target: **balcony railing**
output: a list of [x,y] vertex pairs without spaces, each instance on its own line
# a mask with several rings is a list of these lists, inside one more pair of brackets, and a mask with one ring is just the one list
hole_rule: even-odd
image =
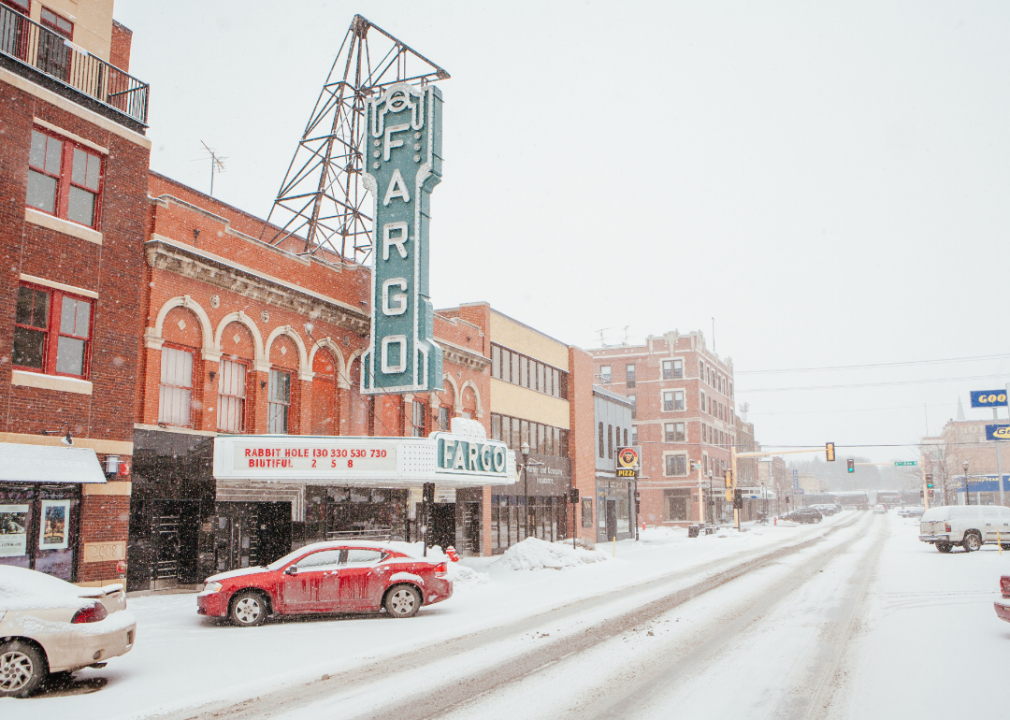
[[146,127],[149,86],[112,65],[77,47],[63,37],[8,7],[0,5],[0,54],[16,61],[17,65],[39,72],[65,86],[80,92],[104,106]]

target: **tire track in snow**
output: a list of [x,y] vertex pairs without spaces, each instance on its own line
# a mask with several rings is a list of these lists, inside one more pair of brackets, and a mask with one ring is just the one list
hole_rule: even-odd
[[[297,684],[236,702],[233,698],[179,710],[145,715],[145,720],[249,720],[281,716],[315,704],[338,699],[342,695],[358,696],[417,667],[479,651],[491,645],[518,639],[548,625],[574,621],[580,616],[637,594],[646,595],[664,587],[704,574],[707,570],[696,566],[665,574],[644,582],[575,601],[540,614],[407,653],[372,661],[354,669],[323,676],[318,680]],[[442,713],[461,703],[536,672],[573,654],[587,650],[702,594],[824,541],[836,532],[850,527],[862,518],[856,516],[813,537],[773,549],[752,550],[714,563],[717,571],[658,600],[654,600],[587,628],[573,642],[567,641],[520,653],[507,664],[488,672],[479,671],[469,677],[448,679],[438,688],[428,686],[424,690],[368,712],[360,717],[407,720],[431,717]],[[378,690],[377,696],[388,698],[390,692]]]

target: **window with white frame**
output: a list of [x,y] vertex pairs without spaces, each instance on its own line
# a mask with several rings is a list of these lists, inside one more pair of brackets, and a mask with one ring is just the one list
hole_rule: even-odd
[[663,406],[663,411],[683,411],[685,408],[684,395],[684,391],[676,390],[668,390],[662,392]]
[[193,354],[188,351],[173,348],[163,347],[161,353],[161,376],[159,406],[159,423],[182,427],[190,427],[192,423]]
[[679,359],[673,359],[669,360],[664,360],[662,364],[663,379],[681,379],[683,376],[683,361]]
[[635,387],[636,379],[636,369],[635,364],[626,364],[626,386],[629,388]]
[[612,377],[611,366],[607,365],[600,366],[600,378],[602,383],[606,384],[611,383]]
[[229,360],[222,359],[219,366],[218,425],[218,430],[223,432],[240,433],[244,431],[247,378],[247,369],[245,364]]
[[664,472],[665,476],[687,476],[687,456],[682,454],[668,455],[664,456],[665,464]]
[[706,396],[704,391],[700,391],[700,408],[702,412],[707,412],[708,409],[706,401]]
[[268,416],[268,434],[287,434],[289,426],[289,411],[291,403],[291,374],[283,371],[271,369],[269,383]]
[[673,423],[664,423],[664,441],[669,443],[676,442],[685,442],[685,423],[681,422],[677,422]]

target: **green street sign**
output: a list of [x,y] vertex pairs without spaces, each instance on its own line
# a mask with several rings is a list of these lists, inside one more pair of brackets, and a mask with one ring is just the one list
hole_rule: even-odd
[[899,462],[894,462],[894,466],[915,466],[918,464],[917,461],[897,461]]
[[442,389],[442,350],[433,340],[434,315],[428,285],[429,266],[428,231],[430,216],[430,194],[441,179],[441,92],[433,86],[417,87],[398,82],[368,102],[364,181],[374,201],[374,237],[371,334],[369,348],[362,356],[361,390],[365,394],[402,393]]

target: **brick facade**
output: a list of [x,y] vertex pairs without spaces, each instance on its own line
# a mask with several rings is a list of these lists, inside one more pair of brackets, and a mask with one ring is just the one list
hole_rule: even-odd
[[[150,142],[143,136],[87,108],[83,95],[79,105],[70,90],[64,98],[21,76],[0,69],[0,104],[4,109],[4,129],[0,139],[0,223],[0,292],[7,300],[0,304],[0,443],[60,446],[60,438],[41,435],[44,430],[70,430],[75,446],[94,450],[102,463],[108,455],[118,455],[128,469],[132,450],[133,416],[126,408],[133,396],[137,377],[137,345],[140,339],[141,285]],[[90,301],[90,327],[84,375],[81,380],[13,365],[16,302],[20,286],[26,283],[50,294],[58,292]],[[33,128],[101,157],[101,186],[94,229],[26,207]],[[70,579],[87,584],[119,578],[116,561],[85,562],[85,548],[94,544],[127,543],[130,475],[112,477],[102,495],[89,494],[89,486],[66,491],[75,504],[76,538],[72,534],[73,568]],[[49,333],[55,333],[58,320],[50,314]],[[128,45],[116,57],[128,59]]]
[[[700,465],[702,477],[700,485],[705,496],[709,496],[709,481],[714,491],[716,517],[722,512],[723,473],[730,467],[730,448],[736,441],[733,365],[730,358],[723,359],[707,348],[701,331],[683,335],[672,331],[662,336],[648,336],[645,345],[609,347],[590,350],[597,383],[612,391],[635,399],[635,426],[638,444],[642,446],[641,520],[650,525],[698,522],[701,513],[698,472],[692,469],[692,462]],[[629,378],[628,365],[635,367]]]

